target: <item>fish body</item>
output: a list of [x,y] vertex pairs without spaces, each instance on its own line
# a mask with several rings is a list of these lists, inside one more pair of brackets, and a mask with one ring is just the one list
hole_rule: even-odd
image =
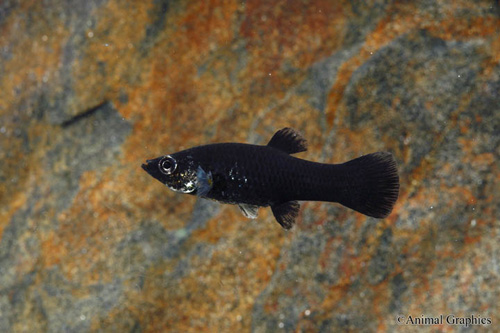
[[156,158],[142,165],[144,170],[174,191],[190,194],[230,204],[238,204],[246,217],[256,218],[258,207],[270,206],[278,222],[286,229],[290,229],[294,223],[300,208],[298,201],[318,201],[337,202],[367,215],[379,218],[385,217],[390,213],[399,194],[399,180],[394,159],[390,153],[380,152],[363,156],[343,164],[327,164],[308,161],[290,155],[308,149],[305,139],[295,131],[289,128],[284,128],[276,133],[266,146],[237,143],[223,143],[200,146]]

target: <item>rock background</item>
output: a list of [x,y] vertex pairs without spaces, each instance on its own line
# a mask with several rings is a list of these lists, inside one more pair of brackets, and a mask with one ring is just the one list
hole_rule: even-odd
[[[397,329],[396,316],[445,315],[490,317],[493,324],[485,329],[494,330],[500,323],[499,133],[500,129],[500,9],[497,1],[322,1],[209,1],[3,0],[0,9],[0,331],[187,331],[312,331]],[[260,219],[249,221],[235,208],[172,193],[142,171],[140,165],[145,159],[204,143],[231,141],[265,144],[275,131],[287,125],[299,129],[309,141],[310,149],[299,157],[326,162],[341,162],[372,151],[389,150],[398,158],[402,192],[391,217],[376,221],[334,204],[303,202],[299,222],[291,232],[284,232],[274,220],[269,209],[260,209]],[[448,331],[463,327],[445,325],[424,327]]]

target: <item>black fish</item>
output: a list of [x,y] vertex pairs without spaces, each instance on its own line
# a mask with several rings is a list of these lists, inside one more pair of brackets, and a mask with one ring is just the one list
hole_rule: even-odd
[[286,229],[291,229],[298,214],[300,206],[297,201],[320,201],[337,202],[368,216],[383,218],[390,214],[399,195],[399,180],[396,163],[392,155],[387,152],[379,152],[365,155],[342,164],[323,164],[296,158],[289,155],[307,150],[306,140],[293,129],[285,128],[277,132],[266,146],[236,143],[225,143],[204,145],[149,160],[141,166],[149,174],[173,190],[219,201],[223,203],[238,204],[244,215],[250,218],[257,218],[258,206],[270,206],[277,221]]

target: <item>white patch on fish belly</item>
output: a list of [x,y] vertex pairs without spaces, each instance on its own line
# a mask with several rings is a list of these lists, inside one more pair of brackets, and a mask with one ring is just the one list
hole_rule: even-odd
[[176,188],[166,185],[168,188],[176,192],[181,193],[185,193],[185,194],[193,192],[195,189],[196,191],[196,187],[194,182],[190,180],[191,181],[186,182],[181,188]]

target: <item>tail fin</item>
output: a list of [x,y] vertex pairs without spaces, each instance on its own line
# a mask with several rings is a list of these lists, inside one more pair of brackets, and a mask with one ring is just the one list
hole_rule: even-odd
[[342,165],[345,171],[349,186],[341,196],[339,203],[366,215],[377,218],[385,218],[390,214],[399,195],[399,180],[396,162],[392,154],[387,152],[378,152],[376,153],[368,154],[347,162]]

